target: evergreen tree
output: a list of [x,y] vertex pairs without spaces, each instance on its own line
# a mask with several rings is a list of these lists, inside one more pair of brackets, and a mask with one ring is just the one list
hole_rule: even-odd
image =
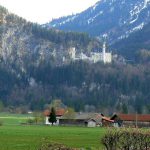
[[51,112],[49,116],[49,122],[52,123],[52,126],[54,122],[55,124],[57,120],[56,119],[56,115],[54,107],[52,107],[51,110]]

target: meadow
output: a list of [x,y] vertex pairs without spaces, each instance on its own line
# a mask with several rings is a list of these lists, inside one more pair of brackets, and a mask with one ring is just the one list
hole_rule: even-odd
[[27,115],[18,115],[0,114],[0,120],[4,122],[2,126],[0,126],[0,150],[37,150],[45,139],[46,139],[46,141],[57,143],[61,143],[67,146],[77,148],[88,148],[86,149],[92,148],[92,150],[100,150],[102,149],[102,145],[100,144],[100,140],[106,131],[104,128],[97,128],[77,127],[64,127],[60,126],[56,127],[41,125],[22,125],[19,123],[24,122],[31,116]]

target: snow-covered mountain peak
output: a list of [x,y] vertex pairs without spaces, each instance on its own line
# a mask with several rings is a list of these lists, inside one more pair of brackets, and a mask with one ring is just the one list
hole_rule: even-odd
[[141,29],[145,25],[150,22],[150,0],[101,0],[97,2],[97,3],[86,10],[79,14],[65,17],[58,19],[56,19],[45,25],[48,27],[54,27],[63,30],[68,31],[72,31],[87,32],[91,35],[93,36],[97,36],[101,37],[102,35],[107,34],[109,38],[110,42],[114,42],[120,39],[127,37],[133,32]]

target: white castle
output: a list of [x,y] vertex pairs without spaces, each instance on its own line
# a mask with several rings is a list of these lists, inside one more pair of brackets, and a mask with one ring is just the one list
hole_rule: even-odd
[[101,57],[101,59],[100,60],[104,63],[111,63],[112,61],[112,54],[107,52],[106,51],[106,43],[104,41],[102,53],[100,53]]
[[89,58],[86,54],[82,53],[78,54],[80,55],[76,55],[76,51],[75,47],[69,49],[69,54],[71,59],[74,60],[85,60],[95,63],[99,62],[103,62],[104,64],[109,63],[113,62],[112,61],[112,54],[109,52],[110,53],[106,52],[106,44],[104,41],[103,46],[102,52],[91,52],[90,56]]

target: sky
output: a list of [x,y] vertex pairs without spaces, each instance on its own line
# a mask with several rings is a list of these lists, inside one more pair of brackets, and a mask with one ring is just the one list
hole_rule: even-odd
[[43,24],[48,22],[55,18],[57,18],[63,16],[69,15],[81,12],[82,11],[95,4],[98,0],[0,0],[0,5],[4,6],[5,7],[11,12],[17,14],[17,15],[26,19],[29,21],[38,23]]

